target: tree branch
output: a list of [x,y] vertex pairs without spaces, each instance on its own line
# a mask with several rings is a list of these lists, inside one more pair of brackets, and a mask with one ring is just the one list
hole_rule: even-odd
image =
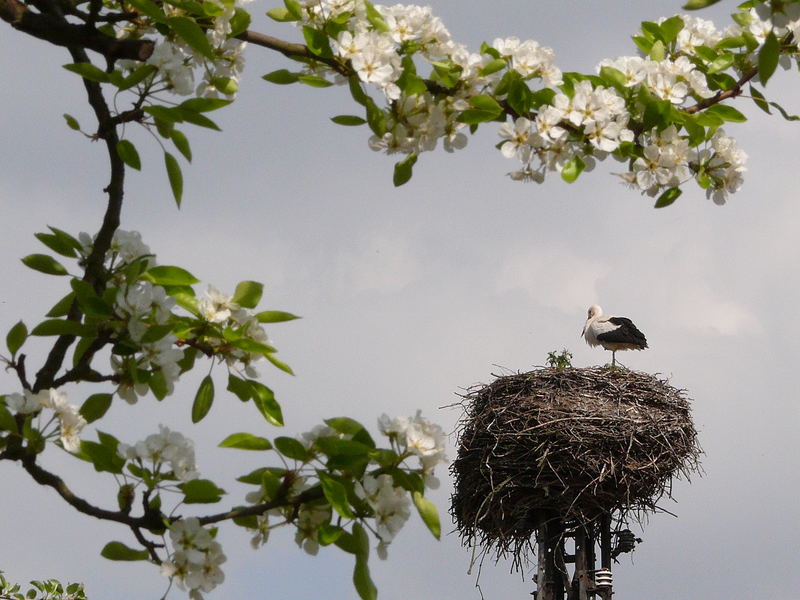
[[[104,263],[114,233],[119,226],[124,190],[124,164],[118,155],[116,148],[119,140],[110,110],[104,97],[99,83],[83,79],[89,102],[98,121],[98,131],[103,131],[110,163],[110,181],[105,190],[109,195],[107,208],[101,228],[95,238],[92,251],[87,258],[83,280],[91,284],[99,296],[104,291],[106,282]],[[56,340],[42,368],[38,371],[33,388],[34,392],[54,386],[57,374],[63,363],[67,351],[74,341],[76,336],[62,335]],[[45,9],[50,10],[50,16],[61,26],[69,25],[59,7],[51,0],[42,0]],[[90,63],[84,47],[78,41],[78,45],[68,45],[69,51],[75,63]],[[68,312],[67,319],[79,322],[82,315],[76,300]],[[19,0],[0,0],[0,3],[17,2]],[[80,28],[84,33],[86,28]]]
[[3,456],[12,460],[20,460],[23,467],[38,484],[53,488],[66,502],[81,513],[104,520],[118,522],[133,527],[147,527],[146,523],[151,524],[151,517],[132,517],[120,511],[110,511],[93,505],[75,494],[60,477],[40,467],[36,462],[36,455],[26,455],[20,458],[13,456]]
[[19,31],[59,46],[78,46],[100,53],[110,62],[120,59],[145,60],[152,54],[156,43],[151,40],[119,40],[101,33],[97,29],[70,23],[56,14],[32,12],[27,6],[18,0],[0,0],[0,18]]
[[241,517],[262,515],[268,511],[276,508],[280,508],[288,506],[298,506],[305,503],[320,499],[324,497],[321,487],[317,486],[311,488],[292,498],[281,497],[280,494],[278,499],[268,502],[246,507],[235,508],[225,512],[199,518],[199,524],[206,525]]
[[738,96],[742,93],[742,86],[754,78],[758,74],[759,70],[756,66],[743,75],[731,89],[724,91],[719,91],[712,97],[701,100],[696,104],[683,110],[689,114],[693,114],[710,107],[723,101],[730,98],[734,98]]
[[290,58],[298,58],[307,59],[322,63],[327,65],[342,75],[347,76],[352,75],[351,71],[342,60],[334,58],[322,58],[312,53],[307,46],[300,44],[292,43],[261,33],[248,30],[237,36],[237,38],[250,43],[277,51]]

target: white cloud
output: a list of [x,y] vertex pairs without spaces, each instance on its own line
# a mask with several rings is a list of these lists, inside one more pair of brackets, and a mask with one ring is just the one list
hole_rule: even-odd
[[346,288],[359,292],[395,293],[403,289],[420,276],[420,261],[414,254],[408,241],[401,236],[384,232],[372,232],[357,244],[357,249],[344,252],[338,262],[339,283]]
[[611,270],[610,266],[598,260],[582,258],[563,248],[528,248],[523,251],[516,251],[505,260],[497,276],[495,287],[497,293],[501,294],[516,290],[523,290],[538,305],[557,309],[565,313],[573,313],[577,310],[582,311],[598,299],[597,283],[608,275]]
[[682,329],[688,329],[711,330],[722,335],[759,334],[763,331],[762,325],[757,317],[744,306],[732,300],[723,297],[715,293],[700,281],[696,281],[692,285],[675,290],[668,296],[669,304],[670,319],[675,326]]

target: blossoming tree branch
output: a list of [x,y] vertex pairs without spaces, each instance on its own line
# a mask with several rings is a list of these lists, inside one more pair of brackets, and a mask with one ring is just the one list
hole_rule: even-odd
[[[720,30],[708,20],[683,14],[644,23],[633,38],[632,56],[600,59],[594,73],[566,73],[557,67],[554,51],[531,40],[502,37],[473,50],[454,40],[429,7],[375,5],[366,0],[286,0],[266,16],[295,28],[286,41],[251,31],[251,14],[236,0],[0,0],[0,18],[18,31],[65,48],[71,59],[63,66],[81,78],[96,122],[86,127],[66,113],[66,125],[105,145],[110,167],[105,217],[94,236],[53,228],[35,235],[50,252],[24,257],[26,266],[70,283],[44,319],[30,328],[21,320],[7,332],[3,364],[17,376],[18,388],[0,395],[0,460],[15,464],[78,511],[122,525],[130,531],[137,546],[111,540],[102,552],[109,559],[151,561],[174,584],[198,598],[222,582],[225,557],[216,531],[226,521],[251,530],[253,546],[264,545],[275,526],[294,526],[298,545],[311,554],[332,545],[354,556],[353,582],[361,599],[377,596],[367,565],[373,544],[381,558],[414,507],[435,537],[440,535],[439,515],[424,493],[437,485],[434,469],[445,460],[443,431],[420,415],[379,419],[380,445],[364,425],[346,417],[329,418],[309,433],[271,438],[238,431],[220,441],[223,448],[265,452],[274,459],[237,479],[253,487],[247,497],[218,513],[196,514],[195,508],[224,501],[225,490],[201,476],[190,438],[164,427],[142,440],[126,440],[96,429],[96,442],[84,428],[101,420],[113,402],[135,403],[146,394],[161,400],[173,394],[182,375],[207,360],[214,368],[197,389],[190,417],[194,423],[206,418],[218,393],[214,384],[224,378],[227,395],[248,403],[270,425],[283,426],[281,407],[257,370],[261,364],[292,372],[270,341],[266,327],[296,318],[288,312],[259,309],[262,284],[243,280],[230,295],[211,287],[198,293],[196,276],[179,267],[160,265],[139,234],[120,229],[126,169],[141,169],[140,153],[128,136],[131,126],[145,127],[160,145],[172,195],[180,205],[183,189],[182,162],[191,162],[190,126],[218,129],[208,114],[235,101],[247,44],[286,55],[292,66],[262,76],[271,83],[347,87],[357,114],[332,116],[342,126],[367,125],[371,149],[401,156],[394,169],[394,185],[406,183],[420,154],[442,145],[448,153],[462,148],[480,125],[497,126],[500,153],[516,163],[509,175],[516,180],[542,182],[553,171],[569,183],[607,157],[620,162],[617,174],[625,185],[656,199],[655,207],[671,205],[692,180],[718,205],[742,186],[746,156],[722,126],[746,121],[735,105],[747,97],[764,110],[797,121],[762,91],[778,67],[788,68],[798,55],[799,1],[750,1],[740,4],[731,24]],[[45,464],[45,449],[58,447],[118,481],[118,494],[105,507],[92,504]],[[62,388],[82,381],[107,387],[73,404]],[[24,352],[30,335],[54,340],[48,353],[37,360]],[[715,0],[690,0],[687,9],[703,8]],[[0,593],[18,593],[1,575]]]

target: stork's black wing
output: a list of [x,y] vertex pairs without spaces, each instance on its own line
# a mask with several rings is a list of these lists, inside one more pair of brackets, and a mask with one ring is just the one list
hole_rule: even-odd
[[610,317],[607,321],[617,327],[610,331],[598,334],[597,339],[600,341],[615,343],[624,343],[635,344],[643,349],[648,347],[646,338],[643,333],[639,330],[629,318],[623,317]]

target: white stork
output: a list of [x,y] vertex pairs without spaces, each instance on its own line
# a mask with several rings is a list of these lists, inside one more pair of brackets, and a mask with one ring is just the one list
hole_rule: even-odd
[[619,350],[642,350],[648,347],[646,337],[633,323],[629,318],[616,316],[604,315],[600,306],[592,305],[588,310],[588,318],[581,334],[591,347],[601,345],[604,349],[612,351],[612,366],[615,366],[615,352]]

